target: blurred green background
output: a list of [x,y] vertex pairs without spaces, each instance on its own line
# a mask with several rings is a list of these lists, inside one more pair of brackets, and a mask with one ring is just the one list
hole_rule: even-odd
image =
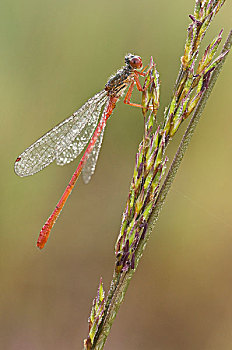
[[[124,55],[129,52],[141,55],[145,64],[153,54],[161,80],[161,116],[164,106],[168,104],[183,50],[189,20],[188,15],[193,12],[194,1],[140,1],[72,0],[10,1],[2,0],[0,7],[1,56],[0,61],[1,117],[1,170],[0,174],[1,192],[1,236],[0,252],[1,266],[0,349],[49,350],[80,349],[88,329],[87,320],[101,275],[105,288],[109,288],[114,262],[113,248],[118,232],[133,170],[135,156],[143,131],[143,120],[139,110],[119,103],[108,124],[95,175],[86,187],[80,179],[59,220],[45,249],[41,252],[35,247],[38,233],[57,202],[77,165],[77,161],[65,167],[53,165],[32,177],[20,178],[14,174],[13,165],[17,156],[34,141],[82,105],[85,101],[103,88],[108,77],[124,64]],[[105,349],[119,349],[196,350],[231,349],[232,330],[232,225],[231,194],[232,151],[231,134],[231,79],[232,57],[228,57],[172,188],[155,230],[114,324]],[[225,38],[230,28],[232,4],[228,1],[213,22],[203,44],[204,48],[223,26]],[[170,145],[170,155],[175,151],[177,140]],[[135,94],[133,100],[140,96]]]

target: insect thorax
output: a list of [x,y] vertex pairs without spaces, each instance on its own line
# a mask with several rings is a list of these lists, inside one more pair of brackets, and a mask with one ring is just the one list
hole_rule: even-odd
[[134,69],[128,65],[125,66],[116,72],[116,74],[109,79],[105,86],[105,90],[107,91],[108,95],[113,96],[117,96],[117,97],[121,96],[123,92],[130,82],[132,78]]

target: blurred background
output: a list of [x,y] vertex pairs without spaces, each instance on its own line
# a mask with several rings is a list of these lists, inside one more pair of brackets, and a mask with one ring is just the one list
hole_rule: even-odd
[[[109,76],[124,64],[124,55],[129,52],[141,55],[145,64],[153,56],[160,74],[161,84],[161,99],[160,118],[169,99],[178,71],[189,22],[188,14],[193,12],[194,0],[154,1],[148,0],[88,1],[72,0],[10,1],[2,0],[0,8],[1,57],[0,61],[1,117],[1,169],[0,175],[1,193],[1,235],[0,254],[1,266],[0,349],[49,350],[81,349],[88,330],[87,321],[101,275],[107,291],[111,280],[114,263],[114,246],[119,230],[134,165],[135,155],[143,133],[142,113],[120,102],[108,124],[96,171],[89,185],[84,185],[81,178],[54,228],[46,248],[41,252],[35,247],[38,233],[60,197],[79,160],[61,168],[54,164],[32,177],[22,178],[15,176],[13,168],[14,160],[27,147],[47,131],[72,113],[103,87]],[[231,137],[231,78],[232,58],[230,54],[218,80],[177,176],[149,243],[110,333],[105,349],[210,350],[231,349],[232,330],[232,220],[231,197],[232,148]],[[225,40],[230,28],[232,4],[228,0],[215,19],[202,45],[202,50],[223,27]],[[173,155],[181,135],[170,146],[169,153]],[[133,102],[141,97],[135,93]]]

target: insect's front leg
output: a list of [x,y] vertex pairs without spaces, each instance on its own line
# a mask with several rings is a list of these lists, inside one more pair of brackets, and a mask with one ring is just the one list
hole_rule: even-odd
[[[131,102],[131,96],[134,88],[134,84],[136,84],[137,90],[141,92],[145,90],[144,89],[141,85],[141,84],[137,75],[135,73],[134,78],[134,79],[131,83],[129,87],[125,97],[124,99],[124,103],[129,105],[141,108],[143,108],[145,107],[140,104],[138,104]],[[148,110],[153,110],[153,107],[151,106],[149,106]]]
[[136,85],[139,91],[142,91],[143,90],[141,85],[139,81],[138,79],[139,84],[138,86],[136,81],[133,81],[132,81],[129,87],[125,97],[124,99],[124,103],[129,105],[141,108],[142,108],[144,107],[140,104],[138,104],[131,102],[131,97],[134,87],[135,82],[136,82]]

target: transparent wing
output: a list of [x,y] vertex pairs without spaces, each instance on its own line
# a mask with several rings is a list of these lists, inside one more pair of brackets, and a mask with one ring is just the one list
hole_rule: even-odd
[[57,152],[56,159],[56,163],[59,165],[64,165],[69,163],[75,159],[81,152],[83,150],[90,139],[97,125],[99,117],[100,114],[102,109],[102,105],[100,104],[96,109],[96,110],[92,112],[91,117],[81,131],[67,148],[64,149],[61,153]]
[[103,105],[107,102],[107,94],[105,90],[104,89],[86,102],[82,107],[65,120],[56,126],[24,151],[17,159],[15,163],[15,171],[18,176],[28,176],[40,171],[41,170],[57,159],[57,164],[61,165],[66,164],[75,158],[82,151],[92,134],[91,128],[93,127],[93,132]]
[[90,180],[95,170],[96,165],[100,150],[102,143],[105,127],[104,127],[101,132],[95,144],[93,149],[85,163],[82,171],[82,175],[84,183],[87,184]]

